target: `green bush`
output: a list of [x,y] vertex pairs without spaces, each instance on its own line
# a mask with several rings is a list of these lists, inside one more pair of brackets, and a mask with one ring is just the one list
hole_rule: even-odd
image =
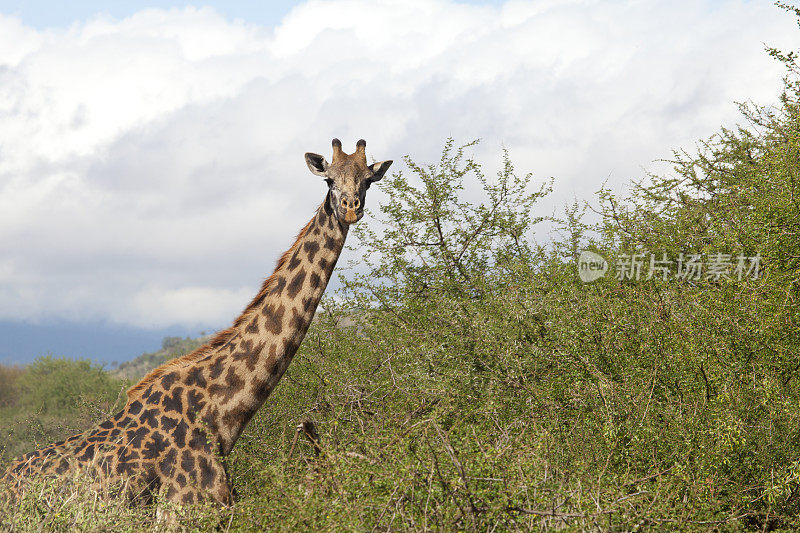
[[19,400],[19,391],[17,381],[23,370],[17,366],[10,366],[0,365],[0,409],[15,406]]
[[111,376],[100,367],[85,360],[75,360],[47,356],[38,358],[15,374],[14,386],[16,401],[0,408],[0,465],[21,454],[31,451],[36,448],[86,430],[94,423],[107,417],[117,408],[124,404],[126,383]]
[[44,356],[38,358],[26,368],[24,373],[18,378],[17,383],[20,393],[20,404],[30,410],[46,414],[56,414],[73,411],[77,403],[115,402],[120,390],[120,383],[112,378],[101,366],[95,365],[87,360],[77,360]]

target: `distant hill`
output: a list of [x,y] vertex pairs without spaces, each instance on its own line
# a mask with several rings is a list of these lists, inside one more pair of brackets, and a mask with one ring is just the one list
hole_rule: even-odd
[[137,381],[154,368],[167,361],[191,352],[202,345],[210,339],[211,335],[207,335],[197,338],[165,337],[162,342],[162,348],[155,352],[145,353],[129,361],[122,363],[115,369],[109,372],[116,377],[129,380],[133,382]]

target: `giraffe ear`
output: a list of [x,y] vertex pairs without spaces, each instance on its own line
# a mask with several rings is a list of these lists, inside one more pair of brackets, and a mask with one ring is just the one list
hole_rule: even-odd
[[322,156],[318,154],[314,153],[305,153],[305,159],[308,167],[312,173],[321,176],[326,177],[326,172],[329,166],[327,160]]
[[388,160],[382,162],[371,164],[370,168],[374,175],[370,178],[371,183],[382,179],[385,173],[393,162],[392,160]]

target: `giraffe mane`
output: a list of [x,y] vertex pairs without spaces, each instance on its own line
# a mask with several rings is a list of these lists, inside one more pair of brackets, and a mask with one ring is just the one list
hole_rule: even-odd
[[166,362],[152,370],[147,374],[135,385],[127,391],[128,402],[156,379],[172,369],[179,368],[212,353],[229,342],[236,332],[245,322],[251,311],[261,305],[263,300],[276,283],[277,273],[288,262],[291,255],[316,219],[315,215],[300,231],[291,247],[281,255],[272,274],[264,281],[260,290],[239,316],[235,320],[232,326],[215,334],[208,342],[189,353]]

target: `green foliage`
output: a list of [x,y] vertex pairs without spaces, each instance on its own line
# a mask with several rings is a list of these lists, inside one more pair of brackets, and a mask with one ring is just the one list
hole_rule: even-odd
[[72,410],[77,401],[92,402],[114,398],[119,392],[119,384],[106,373],[102,367],[93,364],[87,360],[75,360],[45,356],[38,358],[26,368],[25,372],[17,379],[17,386],[20,391],[20,405],[30,410],[46,414],[57,414]]
[[12,395],[4,391],[3,398],[10,400],[0,407],[0,465],[18,455],[85,430],[93,423],[106,417],[124,402],[125,383],[106,373],[103,368],[85,360],[75,360],[45,356],[22,368],[0,369],[0,378],[4,375],[8,377],[8,391],[15,391]]
[[12,406],[17,404],[19,400],[19,390],[17,384],[17,380],[23,371],[19,366],[10,366],[0,365],[0,408]]
[[[561,222],[565,239],[544,250],[508,230],[515,214],[530,207],[531,196],[505,200],[506,217],[485,216],[461,233],[447,229],[437,218],[470,211],[451,191],[462,189],[463,178],[481,176],[480,167],[446,145],[440,166],[410,165],[417,180],[396,179],[391,186],[401,191],[383,211],[383,233],[362,231],[360,247],[368,256],[368,272],[346,280],[339,300],[326,302],[327,315],[317,323],[267,410],[258,416],[235,453],[232,471],[241,491],[256,494],[241,516],[262,515],[262,526],[277,522],[304,529],[530,529],[554,527],[631,529],[642,526],[694,528],[797,527],[799,397],[794,378],[799,345],[793,306],[785,302],[787,279],[769,272],[763,279],[694,284],[669,281],[620,282],[612,277],[590,284],[580,283],[572,260],[580,246],[591,247],[610,254],[663,245],[666,252],[702,244],[702,251],[730,242],[721,222],[699,237],[690,230],[703,194],[686,211],[670,210],[643,185],[627,200],[635,207],[621,212],[622,202],[613,203],[595,237],[581,221],[579,207],[571,206]],[[287,456],[289,423],[309,414],[320,424],[323,456],[299,464]],[[476,227],[486,237],[460,269],[453,259]],[[741,234],[764,243],[771,229],[754,226]],[[734,222],[734,214],[708,207],[705,212]],[[682,226],[689,239],[675,239]],[[654,189],[664,185],[653,176]]]
[[[531,250],[525,236],[543,217],[532,217],[535,202],[551,190],[549,183],[529,193],[531,174],[521,177],[516,174],[507,152],[503,152],[503,166],[494,182],[486,178],[480,165],[471,158],[465,158],[465,151],[478,141],[454,149],[453,138],[446,142],[439,164],[419,166],[406,156],[404,161],[414,175],[409,179],[398,173],[387,179],[385,186],[393,192],[388,203],[381,206],[380,235],[368,224],[354,226],[354,232],[366,251],[358,263],[368,268],[369,274],[342,279],[352,298],[369,295],[370,300],[360,305],[407,299],[423,299],[432,292],[452,295],[458,297],[481,292],[487,280],[503,274],[531,258]],[[479,199],[471,201],[464,199],[465,183],[478,189]]]

